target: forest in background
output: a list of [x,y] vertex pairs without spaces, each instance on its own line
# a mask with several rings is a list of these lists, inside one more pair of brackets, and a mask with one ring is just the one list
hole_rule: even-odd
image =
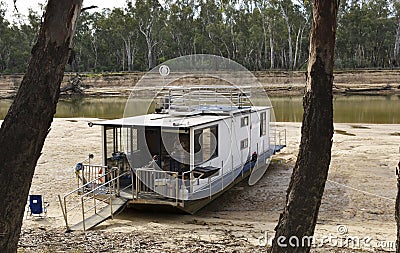
[[[275,69],[292,70],[304,69],[307,65],[310,27],[312,20],[312,1],[270,0],[220,0],[216,1],[206,0],[154,0],[132,1],[128,0],[124,8],[105,9],[101,10],[96,8],[82,13],[77,29],[67,71],[78,72],[100,72],[145,71],[169,59],[190,54],[214,54],[231,59],[254,71]],[[400,40],[400,3],[395,0],[342,0],[339,9],[335,61],[335,69],[374,68],[393,68],[399,66]],[[5,18],[5,5],[0,3],[0,73],[7,74],[25,72],[41,21],[41,13],[30,11],[28,17],[11,22]]]

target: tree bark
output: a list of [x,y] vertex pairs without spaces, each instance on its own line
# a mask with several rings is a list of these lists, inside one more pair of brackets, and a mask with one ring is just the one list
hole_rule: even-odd
[[395,207],[395,217],[397,228],[397,233],[396,248],[396,252],[400,252],[400,161],[399,159],[398,165],[396,169],[397,179],[397,193]]
[[65,66],[67,61],[73,35],[82,4],[82,0],[49,0],[46,10],[44,21],[41,26],[38,40],[32,51],[32,56],[16,97],[8,112],[0,129],[0,252],[16,252],[26,203],[32,179],[37,161],[40,156],[45,139],[50,129],[59,95],[60,85],[63,78]]
[[147,24],[145,28],[143,28],[143,23],[141,23],[139,24],[139,28],[140,32],[144,35],[146,42],[147,46],[147,50],[148,68],[150,70],[154,67],[153,60],[153,49],[156,44],[158,44],[153,41],[153,30],[154,16],[152,16],[150,21]]
[[[302,134],[298,157],[293,172],[286,196],[286,204],[275,229],[276,233],[272,247],[272,252],[309,252],[311,245],[307,238],[313,235],[329,169],[333,132],[333,111],[332,98],[334,51],[336,27],[336,22],[339,0],[314,0],[313,19],[310,41],[310,49],[307,79],[306,93],[303,100],[304,112],[302,127]],[[295,240],[290,238],[297,238],[299,243]]]
[[274,63],[275,61],[275,56],[274,45],[274,41],[272,27],[271,21],[268,22],[268,26],[270,37],[269,36],[270,48],[270,69],[274,69],[275,67]]
[[287,28],[288,36],[288,44],[289,50],[288,54],[289,59],[288,64],[288,68],[289,70],[293,70],[293,50],[291,34],[291,28],[289,20],[288,12],[287,10],[286,12],[281,4],[281,8],[283,16],[284,17]]
[[400,43],[400,18],[398,18],[397,22],[396,35],[394,48],[393,65],[397,67],[398,65],[399,67],[399,61]]

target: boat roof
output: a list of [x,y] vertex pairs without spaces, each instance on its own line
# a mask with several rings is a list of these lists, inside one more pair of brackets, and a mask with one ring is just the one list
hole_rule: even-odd
[[[158,114],[156,113],[131,117],[95,122],[91,123],[94,125],[111,126],[158,126],[172,128],[192,127],[206,124],[229,118],[233,115],[229,114],[222,114],[224,115],[201,113],[197,112],[190,115],[184,115],[180,116],[168,114]],[[266,110],[271,107],[252,107],[250,108],[244,108],[240,111],[235,111],[235,114],[253,112],[257,111]]]

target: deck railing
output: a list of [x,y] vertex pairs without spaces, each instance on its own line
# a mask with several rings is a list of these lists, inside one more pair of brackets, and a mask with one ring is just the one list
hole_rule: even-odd
[[81,188],[84,184],[87,187],[89,187],[88,182],[97,183],[104,182],[104,177],[102,177],[103,173],[104,175],[107,169],[107,166],[97,165],[86,164],[78,163],[76,168],[75,169],[75,173],[77,177],[77,189]]
[[135,168],[136,184],[134,198],[138,198],[142,195],[155,193],[161,197],[173,199],[177,206],[180,198],[179,195],[180,181],[178,172],[164,171],[146,168]]
[[[147,197],[161,198],[166,201],[175,202],[175,205],[183,205],[186,200],[190,200],[195,192],[202,191],[203,193],[202,197],[209,197],[211,198],[214,193],[225,188],[235,177],[234,172],[236,171],[229,167],[224,169],[224,163],[221,161],[220,177],[209,177],[200,183],[199,172],[193,171],[186,171],[179,175],[179,172],[164,171],[146,168],[141,168],[135,169],[136,180],[136,184],[134,198],[143,198]],[[195,185],[199,186],[195,190]],[[215,182],[220,181],[217,185]]]
[[189,112],[200,108],[198,106],[213,105],[223,105],[241,108],[245,106],[250,106],[251,87],[217,86],[194,86],[190,87],[180,86],[166,87],[156,96],[161,100],[161,104],[157,103],[157,107],[162,107],[174,111],[185,111]]
[[285,146],[286,146],[287,135],[286,130],[287,129],[284,129],[277,131],[276,145]]
[[[132,172],[125,172],[121,174],[119,168],[114,167],[109,169],[103,174],[99,175],[83,185],[78,185],[78,188],[66,194],[62,197],[59,195],[60,204],[67,229],[70,230],[70,224],[73,223],[78,224],[82,219],[83,230],[86,230],[85,219],[90,216],[99,212],[109,205],[111,218],[113,214],[112,202],[116,197],[120,196],[121,191],[131,188],[134,184],[125,185],[121,189],[120,179],[127,176],[133,176]],[[99,167],[105,167],[103,166],[91,166],[92,168]]]

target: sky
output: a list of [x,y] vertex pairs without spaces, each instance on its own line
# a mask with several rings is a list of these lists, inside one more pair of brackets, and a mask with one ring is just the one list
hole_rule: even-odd
[[[105,8],[121,7],[125,6],[126,0],[84,0],[83,3],[83,7],[85,7],[95,5],[99,7],[98,9],[93,9],[95,10],[99,10]],[[48,1],[46,0],[17,0],[16,6],[18,10],[21,14],[26,16],[28,13],[28,9],[30,8],[36,11],[40,11],[39,3],[44,4]],[[6,18],[9,20],[15,20],[13,19],[13,15],[14,9],[13,0],[0,0],[0,2],[4,2],[5,3],[7,7]]]

